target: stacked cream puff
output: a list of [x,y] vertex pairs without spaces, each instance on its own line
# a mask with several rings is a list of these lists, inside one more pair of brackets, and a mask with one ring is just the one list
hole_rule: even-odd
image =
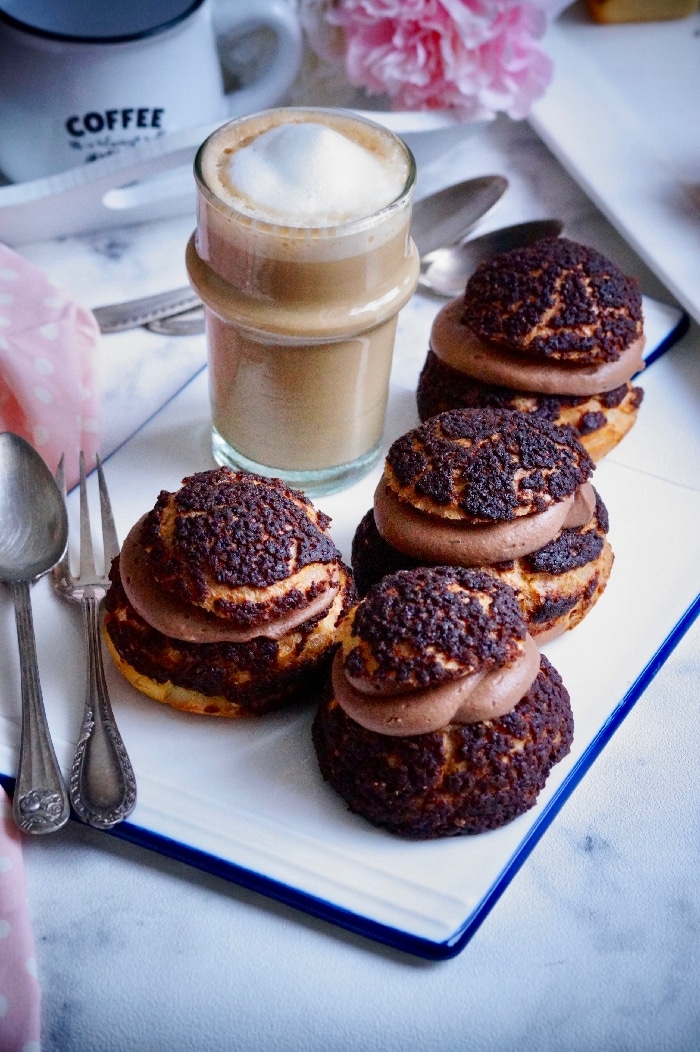
[[336,626],[355,597],[352,577],[330,535],[328,517],[316,509],[304,495],[276,479],[220,468],[186,477],[177,492],[161,491],[154,508],[133,526],[111,571],[111,585],[106,597],[104,630],[108,647],[117,667],[135,687],[153,699],[185,711],[227,717],[258,715],[314,692],[326,671],[336,643]]
[[464,296],[454,299],[439,312],[432,327],[429,351],[418,383],[417,400],[421,421],[452,408],[498,407],[516,409],[574,429],[594,460],[600,460],[626,435],[635,422],[644,393],[631,380],[643,367],[644,334],[641,295],[637,283],[600,252],[565,238],[547,239],[497,256],[481,264],[466,285]]
[[484,568],[515,589],[531,634],[541,642],[576,626],[600,597],[609,577],[614,555],[607,539],[608,517],[604,504],[589,481],[595,465],[571,428],[558,427],[536,415],[505,409],[461,409],[440,414],[396,440],[389,449],[373,505],[358,526],[353,541],[351,562],[360,596],[385,575],[400,569],[442,565]]
[[334,660],[330,687],[316,714],[312,734],[321,774],[357,815],[400,836],[424,839],[477,833],[504,825],[533,806],[553,766],[569,752],[574,732],[569,696],[558,674],[530,636],[513,590],[487,572],[446,566],[399,571],[380,580],[340,625],[341,645]]

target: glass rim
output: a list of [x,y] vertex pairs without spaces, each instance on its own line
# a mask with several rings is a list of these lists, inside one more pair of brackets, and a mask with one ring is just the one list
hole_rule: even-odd
[[[369,226],[374,226],[378,220],[398,211],[405,206],[415,188],[417,179],[417,165],[411,149],[401,137],[383,125],[349,109],[311,106],[291,106],[287,107],[276,107],[235,118],[221,125],[210,134],[198,148],[194,161],[194,174],[198,189],[206,198],[211,205],[221,212],[242,219],[257,231],[273,233],[284,231],[285,236],[300,239],[326,237],[342,237],[361,232]],[[208,184],[202,172],[202,157],[209,143],[226,129],[252,121],[257,121],[279,111],[300,114],[322,114],[326,116],[336,115],[346,120],[374,128],[399,145],[408,162],[408,171],[400,193],[386,205],[367,216],[330,225],[316,226],[296,226],[290,223],[274,222],[256,217],[219,197]]]

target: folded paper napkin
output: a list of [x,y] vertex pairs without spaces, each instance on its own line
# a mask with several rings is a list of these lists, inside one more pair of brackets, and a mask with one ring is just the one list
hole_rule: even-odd
[[20,834],[11,817],[11,803],[0,786],[0,1049],[4,1052],[40,1052],[40,988],[36,976],[36,965],[34,939],[28,907]]
[[12,431],[22,436],[36,448],[53,472],[62,453],[66,454],[66,482],[70,488],[78,480],[78,452],[83,449],[90,465],[99,447],[99,394],[95,362],[99,328],[91,311],[76,302],[36,266],[0,243],[0,431]]

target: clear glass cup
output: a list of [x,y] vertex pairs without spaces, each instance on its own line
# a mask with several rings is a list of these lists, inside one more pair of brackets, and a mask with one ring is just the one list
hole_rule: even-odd
[[[342,111],[284,107],[233,121],[219,129],[203,143],[194,162],[198,204],[196,229],[186,249],[190,281],[204,302],[207,325],[213,452],[217,463],[280,477],[314,495],[340,488],[370,468],[380,453],[398,312],[415,290],[419,268],[418,253],[408,234],[416,173],[414,160],[406,144],[383,127]],[[326,123],[406,169],[405,183],[396,199],[376,213],[333,226],[280,226],[257,218],[223,198],[205,172],[222,150],[233,150],[276,123],[306,120]]]

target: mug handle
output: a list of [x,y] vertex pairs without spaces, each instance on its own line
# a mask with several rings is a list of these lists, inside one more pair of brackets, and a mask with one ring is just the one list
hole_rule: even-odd
[[302,54],[302,35],[298,17],[288,0],[255,0],[255,4],[241,4],[239,0],[221,0],[215,9],[215,29],[222,63],[226,69],[227,52],[232,55],[246,35],[260,29],[270,29],[276,38],[274,54],[252,82],[226,94],[228,117],[242,116],[272,106],[279,101],[295,80],[301,66]]

